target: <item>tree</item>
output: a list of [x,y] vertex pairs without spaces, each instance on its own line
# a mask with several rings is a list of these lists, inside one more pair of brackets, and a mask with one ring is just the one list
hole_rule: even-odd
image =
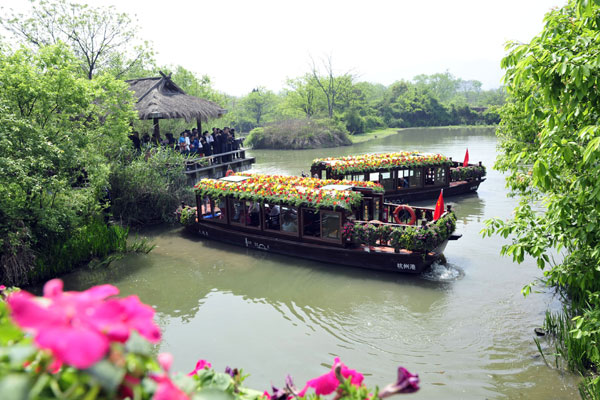
[[325,76],[321,76],[319,71],[313,59],[312,62],[312,70],[311,72],[315,82],[325,96],[327,101],[328,113],[329,118],[333,118],[334,109],[339,95],[343,92],[351,89],[353,80],[353,77],[347,73],[340,76],[335,76],[334,74],[331,55],[325,60],[322,62],[325,69]]
[[87,5],[69,3],[64,0],[32,0],[33,7],[28,15],[13,13],[6,17],[0,17],[0,23],[18,38],[35,48],[39,48],[60,42],[68,44],[75,55],[79,58],[83,72],[90,80],[98,71],[111,70],[115,76],[120,77],[131,69],[150,60],[152,53],[147,43],[137,40],[138,28],[126,13],[117,13],[114,7],[93,8]]
[[54,246],[59,246],[101,209],[99,201],[107,184],[110,154],[128,143],[129,121],[135,118],[132,94],[126,90],[126,84],[104,73],[91,81],[81,76],[77,60],[63,44],[42,47],[35,53],[28,49],[0,52],[0,266],[15,265],[24,270],[25,277],[32,270],[35,258]]
[[[570,316],[575,316],[577,324],[568,322],[566,335],[577,344],[579,352],[573,355],[583,367],[597,368],[600,364],[598,345],[600,337],[600,180],[600,93],[597,88],[600,83],[600,42],[598,35],[600,28],[600,7],[597,2],[584,0],[570,0],[566,6],[550,11],[546,16],[543,31],[528,43],[511,43],[508,47],[510,53],[502,60],[502,67],[506,69],[505,81],[509,96],[508,104],[503,108],[499,134],[502,152],[496,163],[496,168],[508,173],[507,185],[520,200],[512,218],[507,221],[496,219],[487,222],[486,234],[496,233],[513,240],[502,248],[502,253],[513,257],[515,262],[522,262],[526,255],[533,257],[544,272],[544,281],[563,290],[570,302]],[[524,287],[524,294],[530,293],[531,285]],[[560,257],[553,257],[556,251],[560,251]]]
[[260,126],[264,116],[272,110],[276,102],[276,95],[271,91],[266,90],[264,87],[259,87],[252,90],[243,100],[243,108],[251,115],[257,126]]
[[286,100],[290,107],[301,110],[308,119],[316,114],[317,114],[320,109],[319,100],[320,90],[311,74],[307,74],[301,77],[293,79],[288,79],[286,83],[289,88],[286,93]]

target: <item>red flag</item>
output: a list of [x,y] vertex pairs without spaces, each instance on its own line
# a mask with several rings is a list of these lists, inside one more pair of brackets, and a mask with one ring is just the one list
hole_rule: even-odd
[[463,163],[463,167],[467,167],[468,166],[469,156],[468,149],[467,147]]
[[435,209],[433,219],[435,221],[439,219],[444,212],[444,205],[443,192],[443,188],[440,192],[439,198],[438,198]]

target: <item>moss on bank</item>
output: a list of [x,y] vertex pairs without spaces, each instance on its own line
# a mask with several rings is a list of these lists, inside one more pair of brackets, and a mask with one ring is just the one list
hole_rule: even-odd
[[288,120],[275,123],[262,127],[253,129],[246,138],[245,144],[256,149],[306,149],[343,146],[352,144],[346,129],[343,125],[327,119],[316,120],[308,119],[299,119],[295,120]]

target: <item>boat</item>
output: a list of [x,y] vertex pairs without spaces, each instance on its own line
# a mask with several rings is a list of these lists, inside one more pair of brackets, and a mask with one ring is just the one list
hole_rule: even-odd
[[218,179],[202,179],[195,185],[196,207],[182,208],[180,220],[187,230],[201,237],[253,249],[323,262],[376,270],[411,273],[420,273],[442,257],[442,253],[449,240],[456,240],[461,236],[453,234],[457,220],[450,208],[439,210],[439,219],[433,220],[438,210],[387,203],[383,197],[384,188],[376,182],[362,182],[289,176],[237,173]]
[[311,166],[311,176],[323,179],[336,179],[340,180],[377,182],[384,187],[386,200],[402,203],[406,203],[421,200],[436,199],[442,188],[445,197],[476,192],[480,184],[485,181],[486,169],[481,163],[464,165],[440,154],[414,152],[403,152],[368,154],[352,156],[323,158],[315,159]]

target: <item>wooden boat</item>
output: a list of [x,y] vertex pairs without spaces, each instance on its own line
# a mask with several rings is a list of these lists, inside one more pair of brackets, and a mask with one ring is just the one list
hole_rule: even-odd
[[[249,248],[330,263],[387,271],[420,273],[441,257],[448,240],[456,240],[459,236],[453,235],[456,218],[449,208],[437,221],[432,221],[434,209],[414,208],[384,202],[382,185],[372,182],[358,182],[282,176],[258,175],[242,173],[218,179],[204,179],[195,185],[197,207],[182,210],[182,222],[190,230],[203,237]],[[410,221],[405,213],[411,216]]]
[[385,198],[394,202],[405,203],[420,200],[435,199],[443,188],[445,197],[476,192],[481,184],[485,179],[486,171],[481,162],[463,167],[463,163],[458,163],[447,157],[440,154],[428,154],[416,152],[398,152],[394,153],[368,154],[335,158],[314,159],[311,168],[311,176],[326,179],[378,182],[385,188]]

